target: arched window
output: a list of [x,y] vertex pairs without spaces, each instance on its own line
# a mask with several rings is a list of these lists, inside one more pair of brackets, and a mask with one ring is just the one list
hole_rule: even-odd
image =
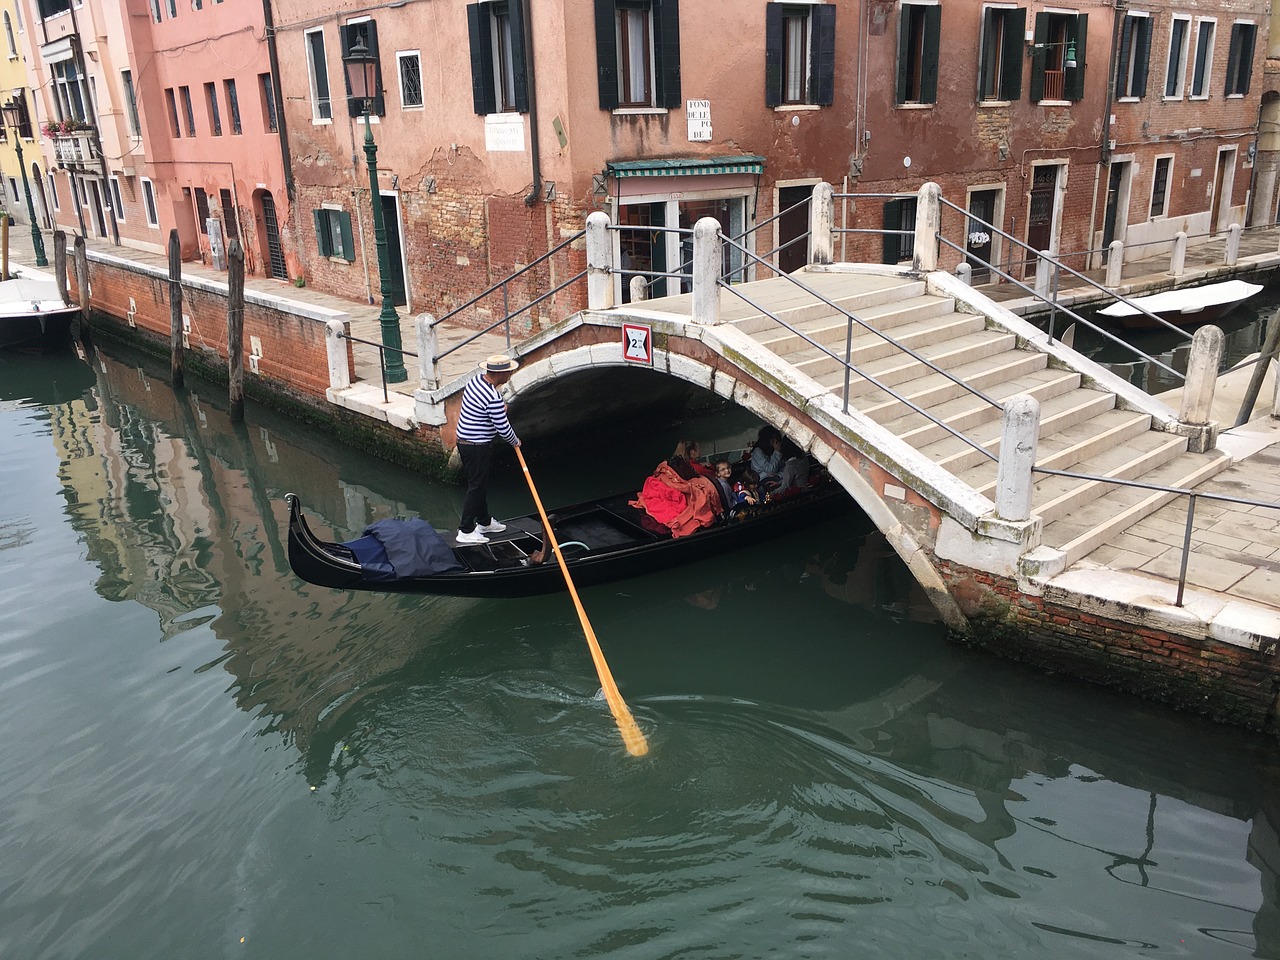
[[10,59],[17,59],[18,55],[12,22],[9,11],[5,10],[3,14],[3,22],[5,38],[8,50],[8,55]]

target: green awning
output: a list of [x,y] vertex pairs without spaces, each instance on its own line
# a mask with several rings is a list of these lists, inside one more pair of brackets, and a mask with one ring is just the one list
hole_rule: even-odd
[[745,155],[702,158],[662,159],[610,162],[606,164],[606,175],[620,178],[639,177],[735,174],[748,174],[759,175],[763,173],[765,160],[762,156]]

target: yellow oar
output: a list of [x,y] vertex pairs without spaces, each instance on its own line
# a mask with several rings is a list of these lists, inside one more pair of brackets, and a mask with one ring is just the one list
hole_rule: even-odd
[[648,744],[620,693],[612,676],[597,639],[577,592],[520,447],[516,446],[515,450],[536,506],[550,546],[555,556],[578,614],[606,699],[620,731],[627,750],[632,756],[642,756],[648,753]]

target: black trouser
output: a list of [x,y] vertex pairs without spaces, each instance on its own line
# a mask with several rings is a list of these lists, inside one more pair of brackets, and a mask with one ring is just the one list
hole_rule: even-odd
[[492,441],[480,444],[458,443],[458,450],[461,460],[463,474],[467,481],[467,490],[464,498],[459,529],[463,533],[473,532],[477,524],[488,525],[493,519],[487,503],[487,485],[493,446]]

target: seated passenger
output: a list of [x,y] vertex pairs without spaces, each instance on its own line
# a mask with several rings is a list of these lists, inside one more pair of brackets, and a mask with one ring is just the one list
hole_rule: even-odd
[[754,506],[764,501],[764,495],[760,487],[760,478],[753,469],[747,468],[743,473],[741,480],[733,487],[735,498],[735,504],[741,506]]
[[713,479],[725,510],[727,511],[737,503],[736,496],[732,479],[732,465],[726,460],[718,460],[715,465],[715,475]]
[[678,443],[672,456],[667,462],[683,479],[691,479],[696,476],[701,476],[709,479],[714,478],[715,470],[699,461],[700,447],[697,441],[691,440],[685,440]]
[[783,440],[781,433],[774,427],[766,425],[760,429],[758,437],[751,450],[750,459],[751,467],[758,475],[765,489],[782,491],[805,484],[808,478],[809,466],[807,458],[802,455],[784,460],[782,448]]

